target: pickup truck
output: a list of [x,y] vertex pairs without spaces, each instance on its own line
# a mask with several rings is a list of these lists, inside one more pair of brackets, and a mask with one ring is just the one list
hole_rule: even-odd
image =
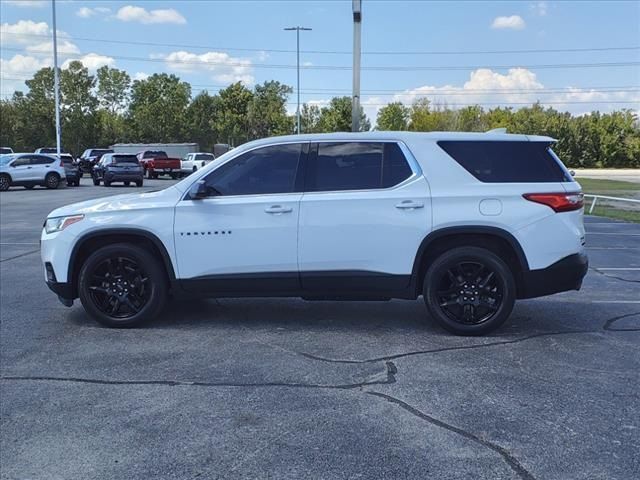
[[85,150],[78,160],[79,165],[82,173],[87,173],[91,176],[93,167],[98,163],[103,155],[109,153],[113,153],[113,149],[101,148],[92,148]]
[[146,150],[138,153],[137,156],[139,162],[142,167],[147,178],[151,179],[163,174],[168,174],[174,179],[178,178],[181,174],[181,160],[178,158],[169,158],[165,151],[155,150]]

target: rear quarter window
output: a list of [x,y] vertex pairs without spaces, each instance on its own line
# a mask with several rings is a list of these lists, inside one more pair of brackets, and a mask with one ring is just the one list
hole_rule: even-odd
[[466,170],[480,181],[488,183],[526,183],[567,182],[572,181],[552,154],[549,144],[545,142],[513,141],[439,141],[438,145],[452,158]]

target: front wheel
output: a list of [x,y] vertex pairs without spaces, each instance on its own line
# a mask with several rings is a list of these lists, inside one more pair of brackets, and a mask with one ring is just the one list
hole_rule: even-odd
[[121,243],[102,247],[89,256],[80,270],[78,289],[81,302],[86,311],[105,327],[132,327],[152,318],[159,314],[166,301],[167,293],[166,275],[158,259],[143,249],[130,244]]
[[93,185],[95,186],[99,186],[100,184],[100,180],[95,178],[93,178]]
[[111,183],[111,182],[105,179],[104,182],[104,186],[106,187],[110,187]]
[[424,281],[423,296],[431,316],[445,329],[455,334],[472,336],[485,334],[498,328],[507,320],[514,306],[516,294],[516,287],[514,277],[508,265],[499,257],[487,249],[476,247],[458,247],[445,252],[435,259],[428,269]]
[[125,181],[124,184],[126,187],[130,186],[130,182],[129,181]]
[[143,180],[140,180],[135,182],[137,187],[142,187],[143,185]]

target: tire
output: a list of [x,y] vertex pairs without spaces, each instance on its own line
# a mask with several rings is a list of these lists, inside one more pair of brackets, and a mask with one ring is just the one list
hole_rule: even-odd
[[80,181],[79,179],[75,181],[75,186],[78,187],[80,186]]
[[100,248],[90,255],[81,267],[78,283],[78,291],[81,302],[86,311],[101,324],[108,327],[133,327],[153,318],[159,314],[166,301],[168,290],[165,272],[159,260],[142,248],[126,243],[119,243]]
[[31,190],[36,186],[32,184],[28,185],[24,185],[24,188],[28,190]]
[[142,187],[143,185],[143,180],[140,180],[135,182],[137,187]]
[[74,182],[72,181],[67,181],[67,186],[70,187],[74,185]]
[[124,184],[124,185],[128,187],[129,185],[130,187],[130,183],[129,181],[125,181]]
[[45,187],[48,189],[57,189],[59,186],[60,182],[60,178],[57,174],[53,173],[48,173],[45,177],[44,184],[45,182]]
[[158,179],[159,175],[158,173],[153,173],[152,178],[154,179]]
[[7,191],[9,188],[11,184],[11,178],[9,175],[5,174],[0,174],[0,191]]
[[105,187],[109,187],[111,186],[111,182],[105,179],[104,181],[104,185]]
[[428,310],[437,323],[445,329],[457,335],[474,336],[486,334],[500,327],[511,314],[516,299],[516,286],[513,274],[508,265],[499,257],[487,249],[469,246],[453,248],[437,257],[429,267],[424,278],[423,296]]
[[100,184],[100,180],[95,178],[93,178],[93,185],[95,186],[99,186]]
[[197,170],[197,166],[193,166],[192,171],[192,173],[195,173]]
[[152,179],[153,177],[153,175],[150,169],[147,169],[146,172],[147,179]]
[[179,175],[176,173],[171,173],[170,175],[171,179],[175,180],[177,179]]

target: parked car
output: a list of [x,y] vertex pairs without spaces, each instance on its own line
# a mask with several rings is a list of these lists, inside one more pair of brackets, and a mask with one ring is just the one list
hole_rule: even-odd
[[113,149],[99,148],[92,148],[84,151],[82,155],[80,156],[79,161],[80,168],[82,173],[86,173],[91,174],[94,167],[104,154],[110,153],[114,153]]
[[133,182],[138,187],[143,186],[143,171],[135,154],[121,154],[109,153],[104,155],[92,171],[93,184],[97,186],[102,181],[107,188],[114,182],[123,182],[125,186],[129,186]]
[[587,271],[582,191],[553,151],[553,138],[499,133],[374,132],[287,136],[245,143],[179,183],[157,192],[85,202],[53,210],[40,237],[47,284],[69,306],[78,296],[87,312],[106,326],[131,326],[158,315],[169,295],[193,294],[217,297],[254,296],[298,296],[308,299],[386,300],[391,298],[414,299],[422,295],[432,319],[455,334],[480,335],[498,328],[509,316],[517,298],[531,298],[579,288]]
[[66,178],[66,175],[63,162],[60,159],[50,155],[44,155],[32,153],[15,153],[0,156],[0,191],[4,191],[8,190],[10,186],[22,186],[30,190],[37,185],[40,185],[50,189],[57,189]]
[[190,174],[205,166],[216,158],[210,153],[197,152],[199,153],[190,153],[185,156],[181,162],[181,170],[182,174]]
[[0,147],[0,155],[9,154],[10,154],[14,153],[12,149],[13,148],[7,147]]
[[178,178],[181,172],[181,162],[179,158],[171,158],[167,156],[166,152],[159,150],[146,150],[138,153],[137,157],[144,170],[146,177],[150,179],[153,178],[158,178],[159,175],[168,174],[174,179]]
[[[34,153],[41,154],[57,154],[57,147],[43,147],[36,149]],[[68,153],[63,150],[65,149],[61,149],[61,153]]]
[[60,157],[64,165],[66,180],[68,186],[79,186],[82,175],[78,163],[74,160],[72,155],[68,154],[61,154]]

